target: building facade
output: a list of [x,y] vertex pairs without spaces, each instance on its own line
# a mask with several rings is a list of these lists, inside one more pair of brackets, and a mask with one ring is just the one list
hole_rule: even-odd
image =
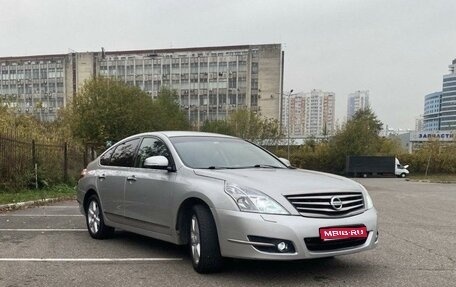
[[333,134],[335,122],[335,94],[331,92],[324,92],[320,90],[312,90],[311,92],[294,94],[288,96],[284,96],[283,114],[282,121],[284,129],[284,133],[293,138],[320,137]]
[[369,91],[367,90],[358,90],[348,95],[347,108],[347,120],[350,120],[353,116],[358,110],[363,110],[369,107],[370,106],[369,97]]
[[423,115],[421,115],[415,118],[415,131],[422,131],[424,128],[424,122]]
[[67,59],[66,55],[50,55],[46,56],[34,56],[26,58],[17,57],[5,58],[0,58],[0,99],[3,104],[11,108],[17,113],[34,114],[43,120],[47,120],[55,116],[56,111],[61,107],[65,106],[67,100],[66,87],[66,77]]
[[450,69],[450,74],[443,76],[443,83],[441,99],[440,112],[440,130],[456,130],[456,58],[449,67]]
[[281,116],[282,51],[280,43],[267,45],[253,45],[147,50],[93,52],[21,57],[8,57],[0,58],[0,95],[3,104],[9,106],[18,113],[26,113],[35,115],[44,120],[53,120],[56,116],[56,111],[70,103],[81,87],[84,81],[95,76],[104,76],[114,78],[141,89],[154,98],[163,86],[176,91],[179,103],[193,125],[199,126],[206,120],[226,119],[230,112],[240,108],[250,109],[266,117],[279,120]]
[[425,96],[424,111],[424,124],[423,131],[451,131],[456,130],[456,58],[449,67],[450,73],[443,76],[443,80],[442,91],[429,94]]
[[[441,104],[442,92],[435,92],[425,96],[424,108],[423,123],[423,129],[421,130],[428,131],[435,131],[440,130],[440,112]],[[415,130],[419,131],[422,129],[417,129]]]

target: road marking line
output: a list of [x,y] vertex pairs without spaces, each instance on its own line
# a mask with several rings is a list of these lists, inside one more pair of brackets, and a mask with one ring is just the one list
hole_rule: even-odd
[[43,214],[11,214],[9,215],[0,215],[0,217],[82,217],[85,215],[68,215],[50,214],[49,215]]
[[38,207],[42,209],[49,208],[78,208],[78,205],[73,205],[75,206],[44,206]]
[[0,233],[2,231],[10,231],[27,232],[80,232],[84,231],[87,232],[87,229],[0,229]]
[[0,262],[142,262],[163,261],[180,261],[184,258],[0,258]]

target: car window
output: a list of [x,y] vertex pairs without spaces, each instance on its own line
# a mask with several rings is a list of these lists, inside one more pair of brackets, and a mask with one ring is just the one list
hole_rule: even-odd
[[168,148],[167,147],[164,142],[159,139],[153,138],[144,138],[142,142],[138,151],[138,153],[135,164],[135,167],[143,167],[145,159],[152,156],[164,156],[169,160],[167,161],[171,162],[171,155]]
[[103,165],[110,165],[111,157],[113,153],[114,149],[112,148],[105,153],[103,155],[100,159],[100,164]]
[[134,159],[135,155],[135,151],[139,143],[139,139],[135,139],[123,143],[117,146],[114,151],[111,157],[111,159],[109,165],[114,166],[130,167],[133,166]]

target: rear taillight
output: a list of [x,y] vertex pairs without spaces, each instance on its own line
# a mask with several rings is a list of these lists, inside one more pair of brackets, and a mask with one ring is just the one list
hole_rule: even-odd
[[82,169],[80,175],[79,179],[83,178],[87,173],[87,169]]

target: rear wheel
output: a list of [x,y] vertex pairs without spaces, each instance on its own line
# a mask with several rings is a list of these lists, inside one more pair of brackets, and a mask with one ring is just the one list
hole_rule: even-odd
[[199,273],[213,273],[221,270],[223,261],[221,256],[216,226],[210,210],[206,207],[202,205],[196,205],[192,207],[192,214],[190,219],[189,240],[190,250],[194,269]]
[[100,203],[98,198],[96,195],[92,195],[89,199],[87,203],[86,212],[86,222],[89,233],[92,238],[99,239],[104,239],[110,237],[114,233],[114,228],[105,225],[102,211]]

